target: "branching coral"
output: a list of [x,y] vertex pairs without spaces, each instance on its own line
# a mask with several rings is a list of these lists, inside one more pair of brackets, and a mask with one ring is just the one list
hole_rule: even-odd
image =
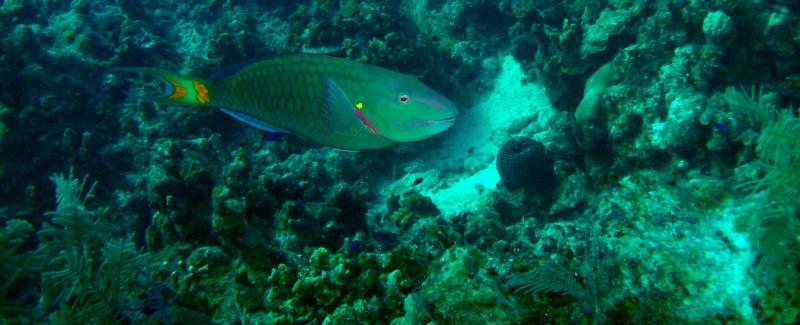
[[574,274],[554,264],[552,265],[545,264],[532,272],[524,274],[514,274],[509,278],[508,285],[513,288],[515,293],[521,293],[529,295],[534,295],[538,293],[544,293],[548,292],[566,294],[578,299],[582,299],[588,295],[586,289],[579,283]]
[[37,299],[34,291],[26,288],[26,283],[30,283],[35,277],[36,271],[35,267],[37,260],[32,252],[24,247],[25,242],[29,240],[34,231],[33,225],[25,220],[12,219],[5,222],[5,226],[0,231],[0,261],[4,261],[0,266],[0,314],[0,323],[25,323],[21,320],[30,314],[30,309],[27,305],[34,304]]
[[107,209],[89,210],[85,204],[92,196],[95,183],[86,190],[87,177],[80,180],[73,177],[71,170],[68,175],[56,174],[50,177],[56,187],[57,209],[45,214],[53,217],[38,233],[42,243],[37,253],[47,261],[45,267],[48,271],[42,274],[42,298],[40,304],[40,318],[47,317],[53,324],[118,323],[122,318],[139,319],[141,315],[125,312],[138,304],[148,287],[141,284],[150,265],[149,256],[137,250],[130,235],[122,238],[114,238],[119,229],[106,220]]
[[797,268],[800,264],[800,241],[797,234],[800,229],[800,221],[797,217],[799,199],[797,185],[800,180],[800,119],[794,115],[792,108],[778,110],[767,105],[761,95],[763,89],[752,87],[749,94],[729,87],[725,93],[724,97],[737,117],[745,120],[753,127],[761,131],[756,144],[756,150],[759,159],[754,162],[765,169],[763,177],[742,183],[740,187],[750,190],[750,199],[762,202],[752,214],[756,217],[745,218],[752,236],[753,246],[758,247],[762,256],[753,266],[756,280],[760,285],[762,301],[762,310],[761,320],[771,323],[785,323],[795,321],[800,312],[800,302],[796,293],[800,285]]
[[735,114],[742,118],[753,127],[760,128],[771,119],[773,115],[773,111],[768,108],[762,97],[763,88],[752,86],[748,94],[743,88],[738,90],[733,87],[728,87],[724,92],[723,97]]
[[765,167],[767,173],[761,178],[741,185],[745,188],[749,188],[754,193],[761,190],[767,190],[773,200],[782,201],[787,198],[797,202],[797,188],[796,184],[800,183],[800,139],[800,118],[793,115],[793,108],[778,110],[768,105],[762,95],[764,89],[752,87],[748,94],[744,89],[739,90],[729,87],[722,96],[737,116],[745,121],[752,127],[761,131],[757,141],[756,150],[760,158],[759,163]]
[[777,199],[788,198],[798,202],[797,185],[800,181],[800,118],[794,117],[791,110],[785,110],[775,116],[763,129],[756,148],[761,158],[768,166],[767,174],[756,184],[755,189],[767,188],[771,196]]

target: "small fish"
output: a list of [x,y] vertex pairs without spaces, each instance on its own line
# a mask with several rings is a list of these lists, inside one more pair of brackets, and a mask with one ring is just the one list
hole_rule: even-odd
[[726,133],[730,130],[729,129],[725,124],[719,123],[715,123],[714,125],[717,130],[722,133]]
[[271,132],[266,135],[265,140],[269,142],[272,142],[280,140],[289,134],[285,133],[277,132]]
[[353,240],[348,243],[348,249],[353,250],[360,250],[361,248],[361,242],[357,240]]
[[411,185],[414,186],[415,186],[421,183],[424,179],[425,178],[419,178],[415,179]]
[[164,90],[160,95],[135,97],[136,99],[166,104],[217,107],[238,120],[269,132],[294,133],[321,144],[344,150],[366,150],[383,148],[398,143],[420,141],[447,130],[454,124],[458,111],[453,103],[412,76],[346,59],[311,55],[288,55],[260,61],[247,65],[224,79],[201,79],[152,68],[116,68],[109,72],[131,72],[154,77],[163,84]]
[[397,240],[396,235],[388,232],[379,231],[375,231],[372,235],[373,240],[378,243],[379,247],[383,250],[391,249],[395,244]]

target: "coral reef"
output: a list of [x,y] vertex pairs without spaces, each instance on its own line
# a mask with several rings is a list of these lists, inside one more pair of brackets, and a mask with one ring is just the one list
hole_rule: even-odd
[[[800,221],[797,183],[800,179],[800,119],[795,109],[800,97],[800,5],[795,1],[670,1],[396,0],[214,1],[55,1],[9,0],[0,5],[0,154],[0,279],[0,324],[380,324],[681,323],[794,324],[800,319]],[[217,79],[256,59],[289,53],[345,57],[413,75],[459,105],[458,123],[443,135],[378,151],[347,152],[321,147],[294,135],[276,142],[212,109],[132,101],[128,94],[163,86],[148,79],[131,85],[102,71],[117,67],[148,66]]]

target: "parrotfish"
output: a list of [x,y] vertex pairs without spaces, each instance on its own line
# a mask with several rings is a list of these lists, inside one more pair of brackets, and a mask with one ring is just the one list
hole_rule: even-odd
[[346,59],[309,55],[287,55],[252,63],[223,79],[201,79],[153,68],[116,68],[110,72],[132,72],[154,77],[163,83],[164,92],[154,96],[142,96],[135,99],[167,104],[216,107],[240,121],[273,133],[293,133],[324,145],[347,150],[366,150],[383,148],[398,143],[419,141],[445,131],[454,124],[458,111],[452,102],[424,84],[413,76]]

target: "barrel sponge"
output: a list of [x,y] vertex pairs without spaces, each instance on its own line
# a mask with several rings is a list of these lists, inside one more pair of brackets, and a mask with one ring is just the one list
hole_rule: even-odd
[[523,137],[517,137],[509,140],[502,146],[498,154],[496,165],[503,184],[510,189],[525,187],[539,190],[543,190],[550,187],[554,184],[555,176],[553,170],[553,161],[547,154],[545,147],[541,143],[529,138]]

